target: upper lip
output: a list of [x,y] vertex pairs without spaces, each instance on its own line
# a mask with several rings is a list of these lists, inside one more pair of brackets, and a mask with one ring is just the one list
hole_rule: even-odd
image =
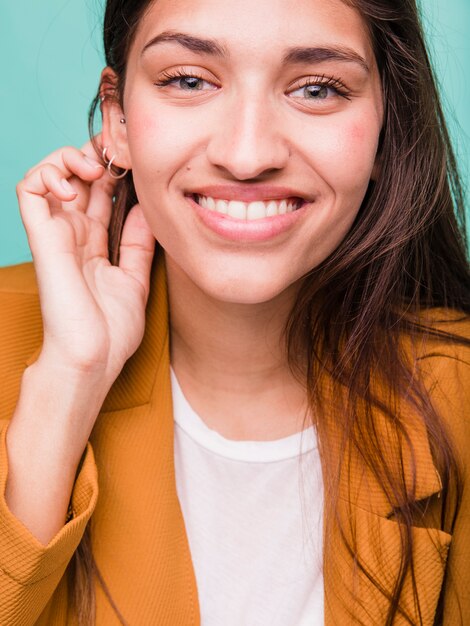
[[201,195],[223,200],[237,200],[246,202],[293,199],[308,201],[302,193],[292,188],[280,186],[258,184],[242,185],[235,185],[212,185],[199,187],[189,192],[195,195]]

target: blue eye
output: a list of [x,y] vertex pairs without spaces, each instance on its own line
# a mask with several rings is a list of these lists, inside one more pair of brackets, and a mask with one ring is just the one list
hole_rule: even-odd
[[199,78],[191,76],[185,76],[178,79],[178,86],[182,89],[193,91],[200,90],[203,88],[203,83],[206,82]]
[[326,100],[332,97],[340,95],[338,89],[328,86],[324,84],[307,84],[292,91],[290,95],[292,96],[310,100]]
[[308,85],[303,88],[303,94],[305,98],[312,99],[326,99],[328,96],[331,89],[323,85]]
[[310,78],[289,93],[290,96],[296,98],[313,102],[317,101],[326,103],[339,98],[349,99],[350,92],[340,80],[332,77],[321,76]]
[[173,73],[165,72],[160,80],[154,83],[157,87],[172,87],[174,90],[187,92],[208,91],[218,88],[210,82],[198,76],[179,70]]

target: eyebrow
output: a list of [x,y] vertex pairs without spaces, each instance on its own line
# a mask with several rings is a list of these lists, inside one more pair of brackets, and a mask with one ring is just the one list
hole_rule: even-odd
[[150,48],[159,44],[168,42],[173,43],[177,43],[189,50],[197,53],[223,57],[228,57],[228,52],[224,46],[222,46],[213,40],[201,38],[184,33],[172,31],[164,31],[149,41],[144,47],[141,54],[142,55]]
[[[289,65],[335,61],[355,63],[361,66],[366,72],[370,71],[368,64],[362,56],[350,48],[342,46],[335,46],[331,47],[297,47],[289,48],[284,55],[282,61],[284,65]],[[221,57],[228,57],[229,53],[226,47],[211,39],[200,38],[189,34],[170,30],[161,33],[149,41],[144,47],[141,54],[142,56],[150,48],[163,43],[176,43],[193,52],[200,54],[204,54]]]
[[359,64],[369,74],[370,69],[365,59],[355,51],[349,48],[341,46],[334,47],[295,47],[288,50],[283,59],[283,64],[294,64],[311,63],[333,61],[347,62]]

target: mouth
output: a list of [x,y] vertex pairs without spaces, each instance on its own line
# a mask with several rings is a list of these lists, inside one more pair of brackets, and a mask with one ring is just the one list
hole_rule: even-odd
[[248,202],[236,199],[227,200],[199,194],[191,194],[191,198],[200,206],[210,211],[236,219],[240,220],[249,221],[259,220],[286,214],[291,213],[298,210],[305,204],[305,200],[301,198],[291,197],[279,199],[263,200],[256,200]]

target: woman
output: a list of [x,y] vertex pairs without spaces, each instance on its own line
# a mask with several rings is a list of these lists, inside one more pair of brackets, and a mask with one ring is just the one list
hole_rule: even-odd
[[469,576],[468,430],[464,396],[468,374],[468,277],[463,234],[463,203],[455,165],[421,35],[416,9],[412,0],[304,0],[294,4],[281,1],[108,1],[104,26],[106,61],[94,110],[100,101],[104,128],[92,148],[59,150],[32,169],[18,187],[19,203],[33,255],[40,306],[30,266],[2,270],[3,420],[0,574],[1,624],[296,624],[461,624],[470,613],[467,589]]

